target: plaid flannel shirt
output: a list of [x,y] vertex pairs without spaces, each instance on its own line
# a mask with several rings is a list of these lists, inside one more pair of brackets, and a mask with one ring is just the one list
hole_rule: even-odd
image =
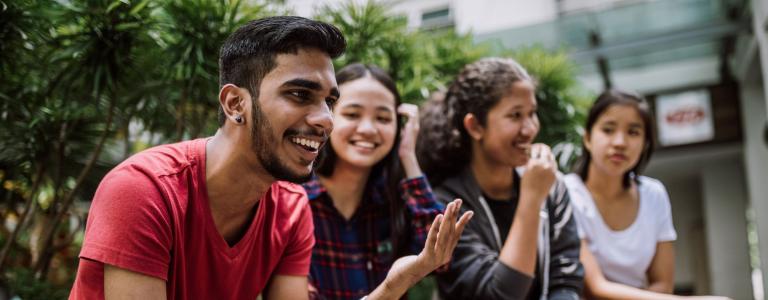
[[[336,210],[329,195],[316,176],[315,177],[303,185],[306,189],[313,214],[316,243],[313,250],[310,272],[310,285],[318,291],[310,293],[313,298],[340,299],[358,299],[368,294],[382,282],[395,259],[392,249],[389,206],[382,193],[384,186],[384,180],[378,180],[367,196],[363,197],[361,204],[351,219],[347,220]],[[444,210],[444,206],[437,201],[426,178],[422,176],[401,181],[398,191],[406,204],[406,219],[411,254],[417,254],[422,250],[431,224],[434,218]]]

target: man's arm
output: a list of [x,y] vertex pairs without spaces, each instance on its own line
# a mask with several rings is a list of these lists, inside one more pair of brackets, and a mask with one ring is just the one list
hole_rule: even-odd
[[437,215],[429,231],[423,251],[418,256],[414,255],[402,257],[395,261],[383,283],[378,286],[368,297],[368,299],[398,299],[413,285],[435,269],[449,262],[452,256],[453,251],[464,228],[473,215],[471,211],[465,213],[457,220],[462,201],[457,199],[446,206],[445,215]]
[[166,282],[162,279],[123,269],[110,265],[104,263],[104,293],[105,299],[113,300],[114,299],[136,299],[159,300],[166,299]]
[[263,295],[265,299],[309,299],[308,284],[308,280],[306,276],[276,275],[272,279],[266,290],[266,294]]

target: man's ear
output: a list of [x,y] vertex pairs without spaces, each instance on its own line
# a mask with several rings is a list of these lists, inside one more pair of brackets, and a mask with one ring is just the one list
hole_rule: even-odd
[[247,100],[250,96],[250,93],[245,89],[239,87],[233,84],[226,84],[221,89],[219,95],[219,101],[227,120],[229,120],[236,124],[244,124],[246,119],[246,111],[245,111]]
[[471,113],[465,115],[463,121],[463,125],[468,133],[473,139],[478,141],[481,140],[484,133],[484,129],[480,123],[479,119]]

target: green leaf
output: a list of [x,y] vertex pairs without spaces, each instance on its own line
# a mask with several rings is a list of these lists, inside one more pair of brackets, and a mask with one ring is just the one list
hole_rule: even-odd
[[115,26],[115,29],[119,31],[123,31],[127,30],[140,28],[142,25],[141,23],[135,22],[130,22],[128,23],[122,23]]
[[113,2],[107,7],[106,12],[107,13],[111,13],[112,11],[113,10],[119,6],[119,5],[124,4],[123,0],[116,0]]
[[133,8],[131,9],[129,13],[132,15],[136,15],[140,11],[149,3],[149,0],[143,0]]

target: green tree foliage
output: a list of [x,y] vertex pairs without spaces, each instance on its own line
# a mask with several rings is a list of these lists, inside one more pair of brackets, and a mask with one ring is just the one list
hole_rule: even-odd
[[581,133],[586,117],[585,113],[592,100],[577,84],[575,74],[575,66],[569,59],[565,51],[549,51],[540,47],[530,47],[509,51],[504,55],[515,59],[528,70],[537,82],[536,95],[541,128],[536,141],[550,145],[557,156],[561,171],[568,170],[572,160],[580,153]]
[[[77,230],[66,230],[62,224],[82,227],[82,220],[69,224],[70,209],[75,199],[83,197],[83,187],[94,180],[92,171],[97,167],[101,153],[107,141],[112,135],[118,107],[128,105],[123,97],[132,79],[136,78],[133,60],[137,49],[142,47],[142,30],[148,25],[146,7],[147,1],[130,3],[92,0],[67,2],[32,2],[31,6],[39,5],[46,8],[37,11],[9,5],[8,11],[23,10],[15,24],[7,23],[8,28],[29,28],[30,32],[46,34],[23,35],[24,43],[30,45],[15,58],[21,63],[16,72],[3,73],[14,86],[3,87],[3,124],[0,161],[7,179],[3,196],[8,200],[4,216],[14,216],[18,222],[6,239],[0,254],[0,266],[5,265],[12,248],[23,248],[26,264],[39,279],[47,276],[54,254],[68,248]],[[32,22],[28,18],[41,18],[47,21]],[[29,230],[24,231],[32,219],[36,220]]]
[[[225,37],[244,22],[259,17],[264,7],[235,1],[211,0],[81,0],[67,1],[23,0],[10,3],[0,1],[0,46],[4,50],[0,57],[0,103],[2,107],[0,137],[0,179],[4,185],[0,192],[0,220],[12,226],[0,226],[1,241],[0,262],[2,285],[15,287],[17,293],[23,293],[18,287],[39,285],[24,280],[49,280],[64,288],[70,287],[86,211],[73,208],[73,204],[89,200],[105,172],[137,149],[133,143],[149,132],[150,136],[159,135],[158,143],[212,132],[214,127],[215,101],[218,88],[217,69],[218,48]],[[130,127],[137,127],[142,131],[131,135]],[[24,275],[8,270],[29,270]]]
[[[25,299],[41,298],[48,299],[66,296],[75,272],[88,203],[105,173],[130,155],[153,145],[209,135],[218,127],[216,121],[218,82],[217,58],[220,44],[235,29],[251,19],[283,12],[279,1],[215,0],[0,0],[0,195],[0,293],[9,288]],[[348,38],[348,52],[334,63],[338,68],[353,62],[376,64],[389,71],[396,80],[405,101],[419,104],[434,91],[444,88],[464,65],[489,54],[488,47],[474,43],[470,34],[459,34],[449,29],[427,32],[408,28],[405,17],[391,16],[382,3],[372,1],[364,4],[347,3],[322,9],[317,18],[336,24]],[[576,129],[581,122],[573,71],[563,53],[551,54],[539,49],[526,49],[511,53],[539,79],[538,95],[543,126],[540,140],[549,144],[577,141]],[[417,295],[429,295],[434,282],[426,281]]]
[[458,72],[466,64],[487,54],[486,47],[474,45],[469,34],[460,35],[451,30],[436,32],[425,32],[407,29],[407,18],[400,16],[392,16],[388,13],[384,2],[370,0],[363,4],[348,1],[338,6],[325,6],[315,18],[334,24],[341,30],[348,42],[347,52],[334,62],[337,69],[346,65],[357,62],[377,65],[388,71],[395,80],[404,102],[420,103],[428,97],[430,92],[444,87]]
[[168,62],[167,71],[163,77],[170,94],[168,103],[176,116],[174,139],[193,138],[212,134],[217,126],[209,120],[215,119],[218,105],[216,96],[218,89],[218,50],[225,39],[236,29],[248,21],[268,15],[266,7],[260,4],[248,5],[240,0],[169,0],[159,16],[162,27],[162,36]]

